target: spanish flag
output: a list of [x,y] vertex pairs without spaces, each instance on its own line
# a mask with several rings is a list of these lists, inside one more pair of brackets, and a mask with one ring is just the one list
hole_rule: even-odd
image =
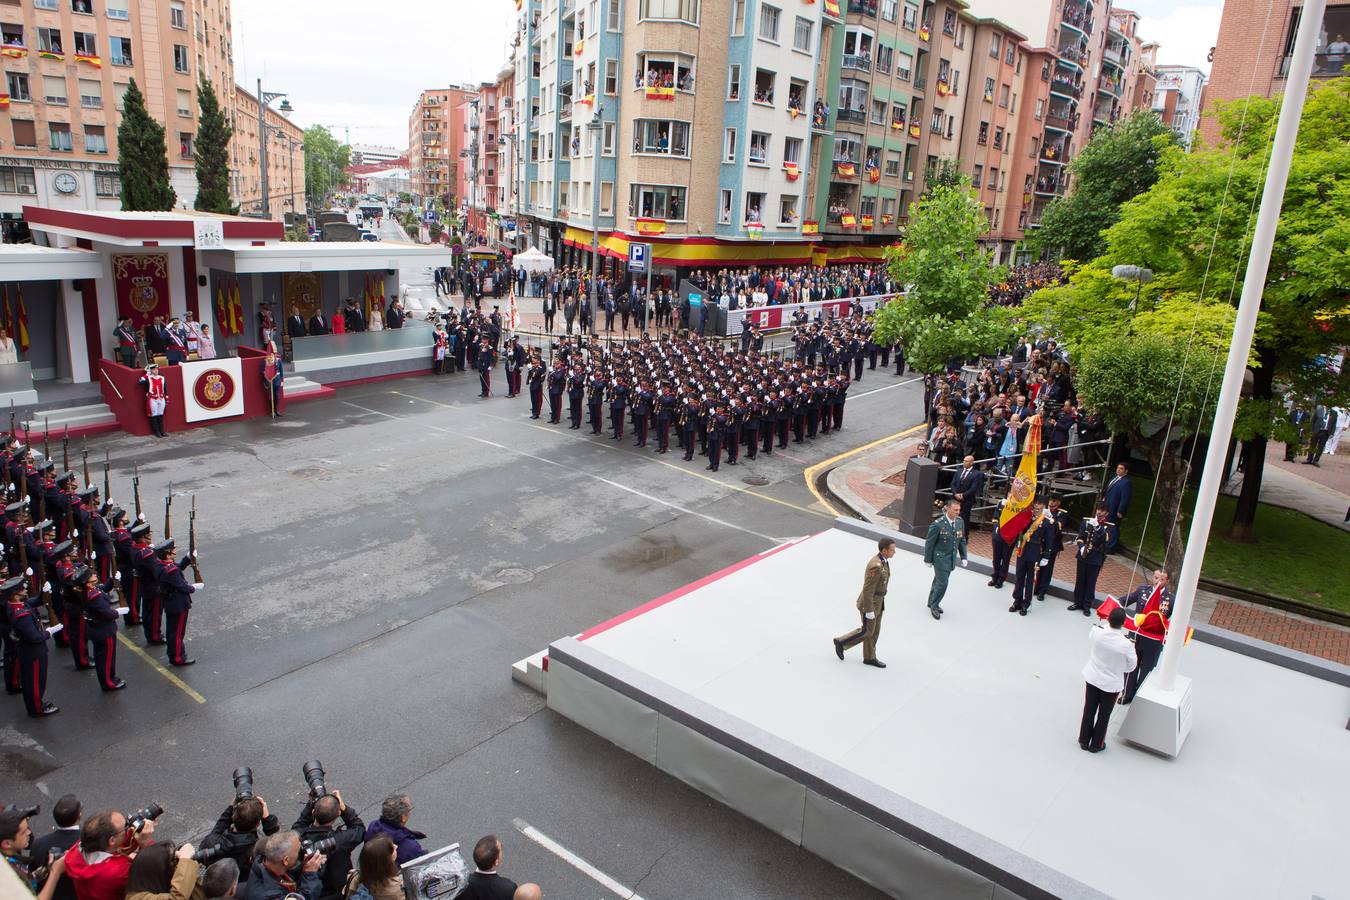
[[910,136],[914,138],[920,138],[922,133],[921,126],[917,123],[911,123],[909,130]]
[[841,10],[838,0],[824,0],[824,10],[825,14],[838,18],[842,18]]
[[802,232],[803,236],[815,236],[819,234],[819,223],[815,220],[810,220],[802,222]]
[[783,168],[789,181],[797,181],[800,175],[800,169],[797,163],[793,162],[784,162]]
[[233,283],[231,303],[231,321],[233,333],[237,335],[242,333],[243,328],[244,318],[237,279]]
[[0,109],[7,109],[10,105],[10,95],[6,93],[0,93]]
[[648,218],[638,218],[634,220],[635,227],[640,235],[657,235],[664,234],[666,230],[666,223],[664,219]]
[[230,332],[229,327],[229,320],[225,298],[222,285],[218,284],[217,290],[216,307],[216,315],[219,333],[223,336],[227,336]]
[[102,64],[100,56],[94,55],[90,55],[76,54],[74,58],[75,62],[80,63],[85,63],[91,65],[96,68],[101,68]]
[[26,353],[29,349],[28,319],[22,293],[22,286],[16,286],[17,300],[17,341],[20,351]]
[[841,215],[840,223],[843,228],[852,228],[856,227],[857,223],[856,217],[851,213],[846,212]]
[[574,57],[579,57],[583,54],[584,46],[584,40],[579,40],[574,43],[573,54]]
[[861,218],[861,230],[872,230],[874,223],[874,217],[870,215],[863,215]]
[[645,88],[645,97],[649,99],[675,100],[675,90],[674,86],[650,85]]
[[881,214],[880,221],[882,226],[889,226],[894,220],[894,216],[891,214]]
[[8,334],[12,336],[14,332],[13,323],[9,301],[7,286],[4,286],[0,291],[2,291],[2,303],[0,303],[0,324]]
[[53,51],[45,50],[41,50],[38,54],[40,58],[51,60],[60,61],[64,61],[64,55]]
[[1021,460],[999,519],[999,532],[1005,542],[1011,544],[1030,522],[1037,485],[1037,464],[1041,441],[1042,419],[1039,414],[1030,420],[1028,433],[1022,451]]
[[854,163],[838,163],[836,166],[836,172],[839,176],[849,178],[854,177],[856,170]]
[[25,58],[28,52],[26,48],[17,46],[5,46],[0,49],[0,55],[16,59]]

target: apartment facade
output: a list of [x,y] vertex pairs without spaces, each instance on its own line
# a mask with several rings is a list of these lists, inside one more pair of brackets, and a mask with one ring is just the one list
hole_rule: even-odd
[[[1225,0],[1218,37],[1214,50],[1209,78],[1203,92],[1203,108],[1199,132],[1206,144],[1214,145],[1220,140],[1219,123],[1213,114],[1215,102],[1236,100],[1250,95],[1273,96],[1283,91],[1295,40],[1301,3],[1290,0]],[[1325,7],[1311,78],[1318,79],[1344,76],[1344,66],[1350,63],[1350,5],[1339,3]]]
[[[283,219],[287,213],[302,214],[306,211],[304,131],[271,105],[264,107],[268,143],[266,152],[267,174],[267,218]],[[227,105],[233,130],[230,145],[231,193],[242,215],[263,216],[262,150],[259,132],[259,103],[254,93],[236,85]]]
[[1203,71],[1195,67],[1164,65],[1156,68],[1156,87],[1152,107],[1163,122],[1173,130],[1186,148],[1190,149],[1201,120],[1200,115],[1206,91],[1206,77]]
[[145,96],[148,112],[165,125],[170,176],[180,206],[190,207],[195,199],[194,143],[198,117],[196,89],[199,76],[211,80],[227,109],[234,80],[229,0],[0,0],[0,63],[4,81],[0,85],[0,213],[10,224],[20,219],[23,204],[72,209],[120,209],[116,137],[124,95],[133,77]]
[[409,117],[408,152],[412,192],[425,200],[435,199],[447,204],[455,193],[460,164],[459,154],[463,144],[459,107],[474,93],[473,89],[464,87],[449,87],[422,91]]
[[392,147],[362,143],[352,143],[351,148],[351,165],[392,164],[406,156],[405,152]]

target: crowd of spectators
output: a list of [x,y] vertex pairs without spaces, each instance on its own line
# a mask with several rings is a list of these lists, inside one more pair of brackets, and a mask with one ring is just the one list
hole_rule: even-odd
[[990,298],[994,304],[1006,306],[1020,305],[1027,296],[1040,289],[1065,283],[1065,274],[1057,262],[1039,262],[1012,267],[1004,280],[990,287]]
[[[381,804],[379,819],[367,825],[337,792],[312,792],[291,827],[284,830],[261,796],[237,796],[199,844],[177,843],[156,832],[156,820],[163,811],[155,805],[127,814],[112,809],[87,814],[75,795],[61,796],[51,811],[54,827],[39,835],[34,827],[41,810],[6,807],[0,812],[0,852],[13,873],[39,900],[296,900],[404,900],[403,865],[428,853],[421,843],[427,835],[408,827],[413,806],[407,794],[392,795]],[[517,884],[499,873],[504,853],[499,838],[489,835],[476,842],[462,900],[538,900],[544,895],[537,884]],[[0,896],[16,896],[6,891],[0,878]]]

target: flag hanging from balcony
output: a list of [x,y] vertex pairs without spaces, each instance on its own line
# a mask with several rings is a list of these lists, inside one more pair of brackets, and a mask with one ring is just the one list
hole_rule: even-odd
[[64,61],[64,54],[47,50],[43,50],[39,52],[40,58],[51,60],[60,61]]
[[893,120],[890,127],[894,130],[900,131],[904,130],[905,124],[904,119],[898,120]]
[[801,112],[797,107],[789,105],[788,110],[790,117],[795,120]]
[[793,162],[784,162],[783,168],[789,181],[797,181],[800,175],[800,169],[797,163]]
[[577,103],[587,105],[593,105],[596,96],[592,93],[585,96],[578,100]]
[[28,52],[26,48],[18,46],[5,46],[0,49],[0,55],[16,59],[25,58]]
[[872,230],[874,225],[874,218],[870,215],[863,215],[861,218],[861,230],[868,231]]
[[918,32],[919,39],[925,42],[929,41],[931,34],[929,27],[925,25],[920,28]]
[[10,103],[10,95],[6,93],[0,95],[0,109],[5,109],[9,107]]
[[911,123],[909,130],[910,136],[914,138],[920,138],[922,133],[921,126],[917,123]]
[[868,167],[868,177],[871,183],[875,183],[879,182],[880,176],[880,172],[878,168],[874,167]]
[[841,226],[845,228],[854,228],[857,224],[857,218],[851,213],[846,213],[841,214],[840,221]]
[[660,235],[666,233],[666,222],[664,219],[652,218],[638,218],[633,221],[639,234],[645,236]]
[[573,56],[578,58],[582,55],[584,48],[584,40],[579,40],[574,43]]
[[758,222],[746,222],[746,232],[750,240],[760,240],[763,235],[764,227],[762,223]]
[[74,58],[75,62],[88,64],[96,68],[101,68],[102,64],[100,56],[92,55],[76,54]]
[[841,10],[838,0],[824,0],[824,10],[825,14],[838,18],[842,18]]
[[817,236],[819,233],[819,221],[811,220],[802,222],[802,232],[803,236]]
[[883,227],[891,225],[894,220],[894,216],[891,214],[882,214],[880,218],[880,222]]
[[648,99],[671,100],[675,99],[675,89],[673,85],[648,85],[645,90],[645,95]]
[[952,90],[949,84],[945,81],[939,80],[936,85],[936,90],[939,96],[949,96],[952,94]]
[[27,353],[29,349],[28,319],[21,286],[16,286],[17,298],[17,342],[21,352]]
[[840,163],[836,165],[836,172],[839,176],[849,178],[854,177],[856,173],[856,166],[852,163]]

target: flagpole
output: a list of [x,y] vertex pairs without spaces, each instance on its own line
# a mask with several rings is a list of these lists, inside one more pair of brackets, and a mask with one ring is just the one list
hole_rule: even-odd
[[1303,6],[1262,196],[1222,382],[1178,584],[1170,633],[1182,636],[1165,642],[1157,673],[1145,682],[1120,733],[1131,741],[1170,756],[1177,756],[1191,726],[1190,679],[1178,676],[1177,670],[1193,612],[1195,595],[1209,537],[1230,440],[1268,270],[1325,7],[1327,0],[1307,0]]

